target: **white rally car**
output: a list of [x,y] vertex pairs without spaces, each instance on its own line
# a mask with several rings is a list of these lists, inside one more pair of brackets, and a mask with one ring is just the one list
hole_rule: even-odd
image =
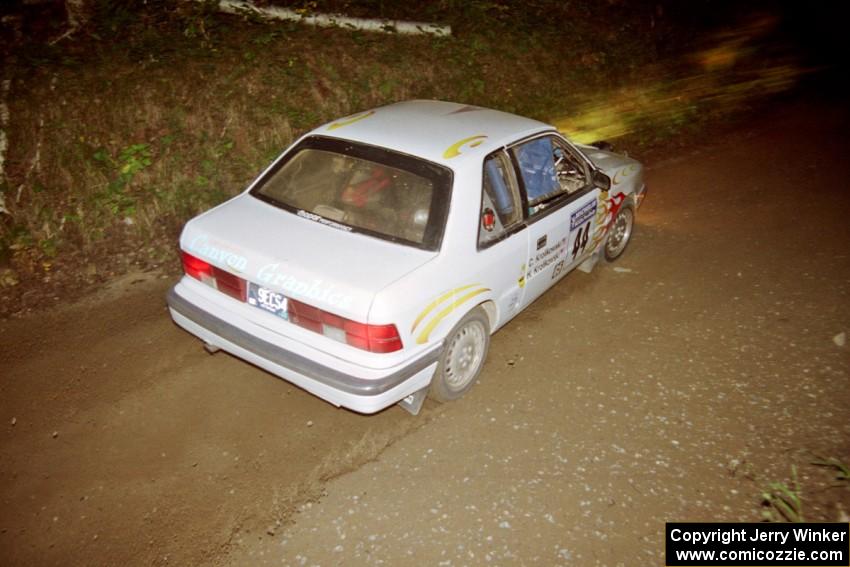
[[611,261],[622,253],[631,237],[635,214],[645,194],[642,165],[632,159],[569,141],[545,123],[494,110],[440,101],[407,101],[359,113],[316,128],[293,144],[240,195],[189,221],[179,239],[185,275],[167,295],[173,321],[205,342],[209,351],[224,349],[336,405],[371,414],[398,402],[415,414],[427,393],[440,402],[460,397],[475,383],[487,354],[490,336],[573,268],[590,269],[601,254]]

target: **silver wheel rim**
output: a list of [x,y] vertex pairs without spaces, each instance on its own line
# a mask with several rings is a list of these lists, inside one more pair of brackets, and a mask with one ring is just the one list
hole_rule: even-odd
[[616,257],[623,251],[629,240],[631,234],[633,222],[633,214],[631,209],[626,208],[619,212],[610,231],[606,246],[606,252],[609,257]]
[[477,321],[469,321],[454,334],[448,347],[444,374],[446,383],[450,389],[457,391],[467,386],[474,378],[483,360],[483,353],[486,342],[486,332],[481,322]]

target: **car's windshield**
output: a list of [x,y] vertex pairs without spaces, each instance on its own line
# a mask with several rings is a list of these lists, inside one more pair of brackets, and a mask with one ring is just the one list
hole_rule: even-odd
[[432,250],[439,247],[448,206],[451,180],[450,171],[433,163],[380,148],[320,137],[313,137],[305,140],[260,181],[252,192],[255,196],[308,218],[334,226],[350,229]]

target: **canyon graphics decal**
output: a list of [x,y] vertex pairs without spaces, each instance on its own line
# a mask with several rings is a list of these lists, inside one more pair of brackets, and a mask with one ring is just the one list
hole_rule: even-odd
[[228,250],[226,246],[216,241],[205,234],[201,234],[194,237],[188,245],[188,251],[198,256],[217,264],[222,264],[234,271],[240,273],[246,270],[248,259],[244,256]]
[[262,285],[281,289],[288,295],[324,303],[342,310],[350,309],[354,299],[331,284],[327,284],[319,279],[311,281],[301,280],[283,270],[280,263],[270,263],[261,267],[257,272],[256,281]]

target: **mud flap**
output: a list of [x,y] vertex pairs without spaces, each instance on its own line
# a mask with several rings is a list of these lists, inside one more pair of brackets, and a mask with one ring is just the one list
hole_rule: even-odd
[[597,247],[597,250],[595,251],[587,258],[580,264],[576,268],[581,271],[586,273],[590,273],[598,261],[601,254],[602,248],[604,245],[604,241],[603,244]]
[[428,392],[429,387],[426,387],[409,395],[397,403],[400,406],[414,416],[418,414],[423,404]]

